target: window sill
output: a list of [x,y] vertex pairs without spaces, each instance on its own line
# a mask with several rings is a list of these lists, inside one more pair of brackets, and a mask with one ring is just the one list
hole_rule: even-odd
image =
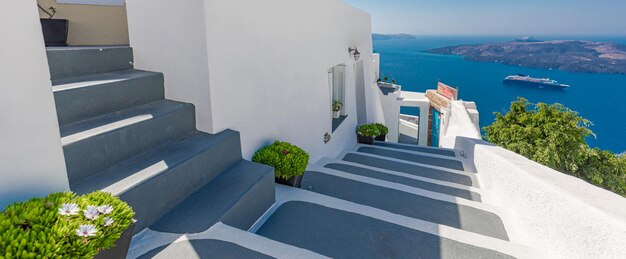
[[347,117],[347,115],[345,116],[340,116],[339,118],[335,119],[333,117],[332,122],[332,132],[335,132],[338,127],[344,122]]

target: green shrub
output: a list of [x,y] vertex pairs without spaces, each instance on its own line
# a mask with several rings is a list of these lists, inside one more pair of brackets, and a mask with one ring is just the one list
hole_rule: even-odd
[[388,129],[385,125],[380,123],[375,123],[377,124],[374,124],[378,129],[380,133],[379,132],[379,136],[386,135],[387,135],[389,130]]
[[257,151],[253,157],[253,161],[262,164],[274,167],[275,171],[275,176],[286,180],[292,177],[304,174],[309,162],[309,155],[302,149],[296,146],[286,142],[275,141],[274,143]]
[[373,124],[368,124],[364,125],[361,125],[357,127],[356,132],[358,135],[368,137],[373,137],[381,135],[381,133],[380,129],[377,125]]
[[[0,258],[92,258],[100,251],[114,246],[114,242],[119,238],[123,231],[131,225],[134,212],[127,204],[105,192],[96,192],[80,196],[68,192],[52,194],[44,198],[35,198],[28,201],[14,204],[7,207],[4,212],[0,213]],[[80,236],[77,232],[83,225],[89,225],[95,227],[96,232],[86,236]],[[69,215],[61,214],[62,206],[72,204],[78,206]],[[84,211],[89,206],[99,206],[91,208],[94,219],[88,219]],[[100,209],[103,213],[94,213]],[[107,210],[106,205],[113,211]]]
[[493,124],[484,128],[486,133],[485,137],[488,141],[522,155],[530,159],[564,173],[576,176],[591,183],[626,197],[626,158],[607,151],[590,148],[584,139],[594,134],[588,127],[592,124],[577,113],[558,103],[549,105],[544,103],[532,104],[525,99],[519,97],[517,101],[513,101],[507,114],[495,113],[496,119]]

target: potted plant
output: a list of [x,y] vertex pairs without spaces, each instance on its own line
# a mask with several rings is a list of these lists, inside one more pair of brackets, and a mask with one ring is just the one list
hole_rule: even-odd
[[341,101],[335,100],[334,99],[332,106],[333,115],[331,116],[335,119],[336,119],[340,117],[340,113],[342,106],[343,105]]
[[70,192],[52,194],[44,198],[35,198],[28,201],[14,204],[7,207],[0,215],[0,258],[29,258],[33,257],[56,258],[125,258],[127,253],[134,228],[133,211],[126,203],[108,193],[100,191],[80,196]]
[[65,19],[53,19],[57,11],[54,7],[49,7],[48,10],[44,9],[41,5],[38,4],[38,8],[50,17],[46,18],[40,18],[44,38],[45,46],[67,46],[68,31],[69,25],[69,21]]
[[379,129],[376,125],[372,124],[368,124],[364,125],[358,126],[356,130],[358,143],[364,144],[368,144],[370,145],[374,143],[374,137],[380,135],[379,130]]
[[386,135],[387,135],[389,130],[388,129],[386,126],[380,123],[375,123],[377,124],[373,124],[378,128],[379,133],[380,134],[375,137],[376,142],[377,141],[386,141]]
[[309,154],[302,149],[296,146],[286,142],[275,141],[274,143],[263,148],[256,152],[252,160],[257,163],[263,164],[274,167],[275,173],[275,179],[276,183],[282,184],[295,187],[300,188],[303,175],[309,163]]

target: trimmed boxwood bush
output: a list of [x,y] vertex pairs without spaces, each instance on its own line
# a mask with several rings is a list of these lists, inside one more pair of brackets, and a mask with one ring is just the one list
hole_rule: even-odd
[[358,135],[368,137],[374,137],[380,135],[380,131],[379,127],[373,124],[365,124],[367,125],[362,125],[357,127],[356,131]]
[[378,128],[379,132],[379,136],[385,135],[388,134],[388,128],[384,125],[380,123],[375,123],[374,125]]
[[287,180],[292,177],[304,174],[309,162],[309,154],[302,149],[296,146],[286,142],[275,141],[274,143],[257,151],[253,157],[254,162],[263,164],[274,167],[275,171],[275,177]]
[[126,203],[107,193],[98,191],[93,193],[80,196],[69,192],[52,194],[44,198],[35,198],[28,201],[14,204],[7,207],[4,212],[0,213],[0,258],[94,258],[100,251],[113,247],[115,242],[132,223],[134,212]]

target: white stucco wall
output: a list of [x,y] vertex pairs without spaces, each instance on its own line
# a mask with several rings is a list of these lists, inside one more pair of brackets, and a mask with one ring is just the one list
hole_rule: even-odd
[[201,130],[207,132],[214,132],[212,123],[211,96],[209,85],[209,74],[207,50],[206,25],[204,6],[204,0],[188,0],[183,4],[177,1],[165,0],[127,0],[127,10],[130,44],[134,52],[135,68],[140,69],[161,72],[165,74],[165,86],[166,98],[194,104],[196,108],[197,127]]
[[[230,128],[241,132],[244,157],[250,157],[259,148],[277,139],[291,142],[302,147],[310,153],[312,162],[325,155],[334,155],[356,142],[355,129],[357,122],[355,92],[355,61],[348,51],[348,47],[359,47],[366,71],[372,70],[371,15],[336,0],[278,0],[252,1],[208,0],[205,5],[206,15],[210,81],[215,131]],[[330,100],[327,69],[339,64],[346,64],[346,103],[348,118],[333,135],[333,139],[326,145],[323,141],[324,134],[331,131]],[[368,82],[367,99],[371,100],[374,93],[372,73],[366,72],[364,82]],[[370,120],[376,120],[376,112],[372,110]]]
[[[296,0],[239,1],[225,0],[188,0],[183,6],[176,1],[156,0],[127,0],[127,7],[131,46],[135,50],[136,68],[164,72],[167,98],[195,104],[199,129],[211,133],[232,129],[240,132],[244,157],[250,158],[257,149],[277,139],[291,142],[302,147],[310,153],[312,162],[324,156],[335,155],[356,142],[355,129],[357,122],[355,84],[356,62],[348,51],[349,47],[358,47],[363,61],[367,118],[367,122],[382,121],[382,112],[374,87],[370,15],[336,0]],[[333,135],[329,144],[324,144],[324,133],[331,132],[330,95],[327,70],[339,64],[346,64],[346,106],[348,117]]]
[[0,40],[0,77],[2,81],[0,99],[0,210],[10,203],[38,196],[45,196],[51,192],[64,191],[69,189],[52,89],[36,1],[8,0],[2,2],[3,10],[11,10],[3,13],[0,25],[0,35],[10,35],[9,39]]
[[496,206],[506,215],[504,219],[512,241],[529,247],[544,254],[549,258],[623,258],[626,253],[626,199],[618,195],[594,186],[582,180],[556,171],[532,161],[522,156],[482,140],[476,126],[472,121],[474,106],[469,105],[469,113],[463,102],[456,102],[452,104],[450,121],[446,136],[441,140],[444,147],[453,148],[462,151],[477,171],[483,194],[483,202]]

